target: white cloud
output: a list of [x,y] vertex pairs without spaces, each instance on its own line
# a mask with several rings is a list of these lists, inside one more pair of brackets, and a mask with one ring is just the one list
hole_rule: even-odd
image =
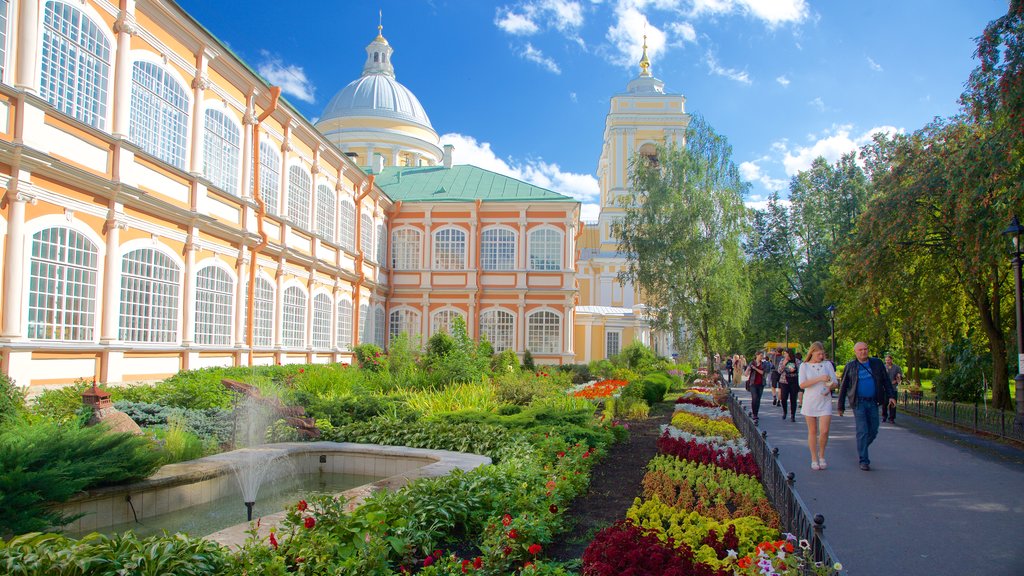
[[888,134],[895,134],[903,131],[893,126],[880,126],[871,128],[858,135],[851,135],[852,125],[837,125],[826,131],[808,146],[797,146],[790,149],[788,142],[778,142],[773,145],[773,149],[783,151],[782,163],[785,169],[787,176],[792,177],[801,171],[809,169],[814,159],[821,156],[831,163],[838,161],[841,156],[847,152],[856,151],[861,147],[871,141],[873,134],[880,132]]
[[791,82],[790,80],[785,77],[785,75],[780,76],[775,79],[777,83],[784,87],[787,87]]
[[488,142],[480,142],[471,136],[454,133],[441,135],[441,145],[450,144],[454,146],[453,156],[455,164],[469,164],[530,183],[571,197],[582,202],[584,219],[588,221],[588,215],[592,215],[592,220],[596,220],[600,190],[598,181],[593,175],[565,172],[558,165],[540,160],[517,161],[512,159],[505,160],[496,155]]
[[786,23],[800,23],[810,15],[806,0],[694,0],[691,13],[695,16],[706,14],[713,16],[724,15],[734,13],[742,13],[758,19],[764,22],[771,28]]
[[673,36],[681,39],[686,42],[695,43],[697,39],[696,31],[693,25],[688,22],[672,22],[667,25],[667,30],[671,32]]
[[578,98],[577,93],[573,91],[569,93],[569,97],[571,102],[576,103],[578,103]]
[[635,7],[623,2],[615,9],[615,24],[609,27],[606,33],[606,38],[613,48],[613,53],[610,59],[612,64],[629,68],[636,67],[642,55],[645,35],[648,57],[653,60],[666,49],[667,40],[666,33],[650,23],[646,15]]
[[560,74],[561,72],[560,68],[554,60],[544,55],[542,51],[534,47],[531,43],[527,43],[520,55],[527,60],[534,62],[551,72],[555,74]]
[[[764,173],[760,165],[755,161],[746,161],[739,164],[739,169],[741,177],[748,182],[757,183],[769,191],[780,191],[786,188],[787,180],[772,178],[768,175]],[[757,196],[751,196],[750,200],[754,200],[761,197]],[[763,158],[759,160],[764,160],[767,158]]]
[[753,84],[746,71],[740,71],[735,69],[722,67],[717,61],[713,53],[710,50],[706,52],[705,61],[707,63],[710,73],[716,75],[725,77],[744,84]]
[[[760,199],[756,200],[750,199],[745,202],[745,206],[750,209],[759,210],[763,211],[768,207],[769,201],[768,199]],[[790,199],[780,199],[776,202],[780,205],[788,208],[791,204]]]
[[505,7],[498,9],[495,21],[496,26],[507,33],[514,35],[532,35],[540,31],[542,27],[549,26],[554,28],[563,33],[572,32],[579,28],[584,23],[583,6],[576,0],[536,0],[523,3],[516,9]]
[[539,27],[526,14],[518,14],[506,9],[503,15],[501,9],[495,21],[495,25],[505,32],[514,35],[531,35],[539,31]]
[[882,66],[876,62],[875,62],[870,56],[866,58],[869,66],[873,71],[880,72],[884,71]]
[[826,112],[826,107],[821,97],[816,97],[807,103],[820,112]]
[[265,50],[261,50],[262,61],[257,65],[257,71],[272,85],[280,86],[283,92],[311,104],[315,101],[315,87],[307,77],[302,67],[291,64],[285,64],[281,58]]

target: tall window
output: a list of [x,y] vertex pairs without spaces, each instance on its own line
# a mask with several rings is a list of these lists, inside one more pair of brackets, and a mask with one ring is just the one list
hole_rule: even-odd
[[229,274],[221,268],[211,265],[203,268],[197,273],[195,323],[195,340],[196,344],[225,346],[231,344],[232,322],[234,317],[233,302],[233,294],[234,284]]
[[337,333],[336,338],[338,349],[346,350],[350,349],[352,345],[352,303],[347,300],[340,300],[337,305]]
[[28,306],[28,338],[33,339],[65,341],[90,341],[94,339],[98,263],[97,248],[87,237],[70,228],[55,227],[39,231],[33,235],[30,263],[30,280]]
[[280,157],[271,145],[266,142],[261,142],[259,147],[260,153],[260,194],[265,205],[266,214],[277,215],[279,211],[280,158]]
[[233,194],[238,194],[239,176],[240,132],[235,123],[223,112],[213,109],[207,109],[205,113],[204,148],[204,161],[203,172],[212,183],[223,191]]
[[409,335],[410,342],[418,343],[418,338],[420,331],[420,314],[413,310],[407,309],[399,309],[391,312],[390,315],[388,340],[389,342],[402,333]]
[[455,318],[462,316],[458,311],[451,309],[445,309],[437,312],[433,315],[431,325],[431,335],[441,332],[452,334]]
[[304,347],[305,343],[306,301],[306,296],[300,288],[293,286],[285,290],[283,294],[283,305],[282,346],[296,348]]
[[513,231],[502,228],[488,228],[481,233],[481,267],[485,270],[513,270],[516,265],[516,236]]
[[7,41],[10,35],[8,32],[8,26],[10,21],[9,16],[9,0],[0,0],[0,81],[6,80],[6,68],[5,64],[8,51],[7,48]]
[[361,237],[360,242],[360,247],[365,259],[372,261],[374,260],[373,247],[374,249],[373,232],[374,232],[372,218],[366,214],[361,215],[360,233]]
[[[105,129],[106,119],[110,50],[109,42],[95,23],[81,11],[63,2],[50,1],[45,3],[40,95],[60,111],[100,130]],[[6,43],[7,2],[2,5],[4,17],[4,47]]]
[[562,249],[561,234],[557,231],[550,229],[538,229],[529,234],[529,269],[534,270],[561,270],[561,253]]
[[496,353],[507,349],[514,349],[515,338],[514,325],[514,314],[500,309],[493,309],[484,312],[480,318],[480,332],[482,336],[486,336],[491,345]]
[[185,90],[165,71],[157,65],[149,62],[137,61],[133,67],[133,76],[131,92],[131,114],[130,139],[143,150],[162,160],[184,170],[187,144],[188,100]]
[[536,354],[551,354],[558,353],[561,348],[560,335],[560,320],[558,315],[549,311],[538,311],[527,317],[527,349]]
[[607,359],[620,353],[621,346],[621,334],[618,332],[606,332],[606,351],[605,356]]
[[434,233],[434,269],[441,270],[460,270],[465,269],[466,241],[465,231],[453,228],[445,228]]
[[167,254],[151,249],[138,249],[125,254],[122,260],[120,319],[120,338],[127,342],[172,343],[178,339],[178,320],[180,285],[180,268]]
[[414,270],[421,268],[421,233],[417,230],[409,228],[403,228],[392,232],[392,267],[396,270]]
[[387,327],[386,323],[385,312],[382,306],[378,305],[374,311],[374,343],[383,349],[386,345],[385,339]]
[[339,243],[345,248],[351,251],[355,251],[355,242],[354,238],[355,224],[355,208],[353,203],[345,199],[341,201],[339,224]]
[[323,185],[319,185],[317,189],[317,223],[316,230],[318,234],[332,242],[335,242],[335,193],[329,186]]
[[310,229],[311,187],[312,183],[310,175],[301,167],[292,165],[289,169],[288,176],[287,217],[304,229]]
[[387,234],[385,224],[377,224],[376,229],[376,253],[377,255],[375,261],[382,266],[386,266],[387,254]]
[[358,329],[358,339],[360,344],[374,343],[373,322],[369,306],[365,304],[361,304],[359,308]]
[[325,349],[330,348],[331,334],[331,302],[330,297],[325,294],[318,294],[313,300],[312,346],[317,349]]
[[275,290],[272,283],[262,278],[257,277],[255,285],[254,294],[254,314],[255,320],[253,334],[254,345],[268,347],[273,345],[274,312],[275,300]]

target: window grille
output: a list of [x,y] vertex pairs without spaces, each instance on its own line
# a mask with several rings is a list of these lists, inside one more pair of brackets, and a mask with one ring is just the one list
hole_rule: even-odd
[[447,228],[437,231],[434,235],[434,269],[441,270],[465,270],[466,238],[464,231],[453,228]]
[[283,310],[282,345],[291,348],[300,348],[305,346],[306,304],[307,297],[300,288],[292,286],[283,292]]
[[485,311],[480,318],[480,331],[482,336],[486,336],[492,347],[495,352],[500,352],[506,349],[514,349],[515,337],[515,317],[512,313],[499,309]]
[[234,122],[225,114],[218,110],[208,109],[205,113],[204,145],[203,149],[204,159],[203,174],[218,188],[233,195],[238,195],[239,175],[240,141],[240,131]]
[[559,352],[561,348],[561,342],[560,319],[558,315],[549,311],[540,311],[529,315],[527,321],[527,349],[536,354],[554,354]]
[[154,249],[138,249],[127,253],[122,259],[120,314],[120,339],[126,342],[155,343],[175,343],[178,339],[178,322],[181,281],[180,267],[167,255]]
[[218,266],[206,266],[197,273],[196,280],[195,343],[203,345],[213,345],[226,346],[231,344],[232,324],[234,316],[233,297],[234,284],[229,274]]
[[485,270],[514,270],[516,265],[516,234],[510,230],[499,228],[490,228],[483,231],[481,237],[481,267]]
[[185,168],[186,149],[187,145],[188,99],[185,91],[162,67],[150,62],[138,61],[134,63],[131,93],[131,113],[130,140],[146,152],[181,169]]
[[[52,104],[57,110],[98,129],[105,129],[107,112],[108,80],[110,73],[110,45],[100,27],[81,11],[67,3],[50,1],[45,4],[44,14],[40,85],[40,96]],[[4,18],[1,65],[6,52],[8,1],[2,3]]]
[[27,337],[31,339],[62,341],[94,341],[96,302],[96,285],[98,270],[98,256],[96,246],[82,234],[70,228],[55,227],[42,230],[33,235],[29,280]]

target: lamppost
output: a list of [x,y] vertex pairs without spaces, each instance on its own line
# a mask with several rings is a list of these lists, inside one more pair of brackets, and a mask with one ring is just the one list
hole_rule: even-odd
[[830,315],[830,328],[831,350],[831,354],[830,358],[834,365],[836,361],[835,354],[835,326],[834,328],[835,312],[836,308],[835,304],[830,304],[826,309]]
[[790,336],[789,329],[789,324],[790,323],[786,322],[785,327],[785,349],[789,349],[790,348],[789,343]]
[[1016,214],[1007,229],[1003,231],[1003,235],[1010,235],[1013,246],[1013,263],[1015,274],[1016,320],[1016,330],[1018,353],[1018,372],[1015,378],[1016,406],[1017,410],[1015,427],[1020,431],[1024,430],[1024,307],[1022,291],[1022,252],[1021,235],[1024,230]]

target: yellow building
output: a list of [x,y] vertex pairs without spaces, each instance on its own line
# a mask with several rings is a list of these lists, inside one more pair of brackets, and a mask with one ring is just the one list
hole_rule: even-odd
[[690,116],[685,112],[685,98],[682,94],[665,93],[663,82],[652,75],[645,44],[639,75],[627,84],[626,91],[612,97],[605,125],[603,146],[597,172],[600,186],[600,215],[597,223],[585,225],[579,244],[580,252],[576,275],[579,289],[579,303],[576,309],[575,339],[578,361],[585,362],[610,356],[636,340],[649,345],[660,355],[669,356],[674,352],[675,341],[672,335],[652,330],[645,316],[642,297],[631,283],[620,283],[617,275],[627,269],[626,255],[620,252],[612,231],[614,225],[625,214],[618,199],[633,195],[629,180],[629,163],[637,155],[654,156],[657,144],[683,146]]

